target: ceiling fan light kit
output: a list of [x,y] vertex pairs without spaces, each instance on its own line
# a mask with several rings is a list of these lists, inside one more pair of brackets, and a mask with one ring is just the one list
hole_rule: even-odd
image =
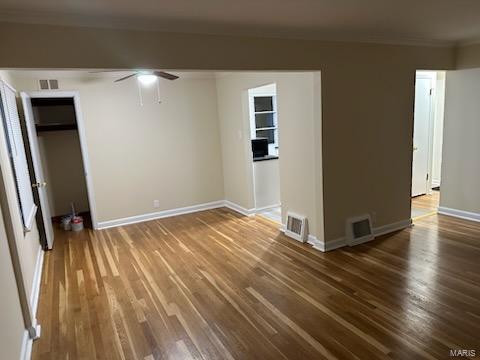
[[[133,77],[137,77],[138,81],[138,86],[140,102],[140,105],[143,106],[143,99],[140,85],[147,86],[154,84],[156,81],[157,88],[158,103],[161,103],[160,96],[160,92],[159,83],[158,79],[161,78],[172,81],[178,79],[179,77],[175,75],[162,71],[157,70],[153,71],[138,70],[133,72],[133,73],[118,79],[113,82],[120,82],[128,79]],[[117,70],[106,70],[104,71],[94,71],[91,73],[114,72]]]

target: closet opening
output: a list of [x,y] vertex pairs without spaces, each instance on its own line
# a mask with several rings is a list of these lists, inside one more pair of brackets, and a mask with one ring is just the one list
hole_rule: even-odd
[[88,161],[83,132],[78,94],[74,92],[61,94],[55,91],[49,92],[42,91],[33,93],[22,93],[22,98],[31,156],[31,175],[35,198],[40,205],[39,224],[43,247],[50,250],[53,246],[54,235],[56,231],[81,231],[84,227],[94,228],[92,198],[89,190]]

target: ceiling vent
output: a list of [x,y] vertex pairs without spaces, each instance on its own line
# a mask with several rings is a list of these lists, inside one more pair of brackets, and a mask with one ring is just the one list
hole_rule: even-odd
[[364,215],[348,219],[346,225],[347,245],[351,246],[363,243],[372,240],[374,237],[372,230],[371,219],[369,214]]
[[307,221],[306,217],[294,214],[290,212],[287,212],[287,223],[286,227],[285,234],[286,235],[298,241],[302,242],[306,242],[306,229]]
[[42,80],[38,80],[38,86],[40,90],[55,90],[59,89],[59,87],[58,80],[54,79],[48,79],[50,80],[44,79],[40,79]]

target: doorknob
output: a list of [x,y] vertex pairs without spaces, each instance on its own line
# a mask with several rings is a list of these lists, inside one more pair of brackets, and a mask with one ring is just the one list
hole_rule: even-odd
[[40,183],[36,183],[32,184],[32,187],[35,188],[46,187],[47,183],[46,182],[42,182]]
[[418,149],[418,147],[417,146],[413,146],[413,151],[419,150]]

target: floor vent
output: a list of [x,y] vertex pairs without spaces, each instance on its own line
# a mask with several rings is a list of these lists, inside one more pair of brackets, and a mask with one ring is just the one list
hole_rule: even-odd
[[298,241],[305,242],[306,240],[306,226],[307,224],[306,217],[294,214],[290,212],[287,212],[287,224],[285,234],[286,235]]
[[351,246],[355,245],[372,240],[374,238],[372,230],[371,219],[368,214],[357,217],[348,219],[346,227],[347,240],[347,244]]

